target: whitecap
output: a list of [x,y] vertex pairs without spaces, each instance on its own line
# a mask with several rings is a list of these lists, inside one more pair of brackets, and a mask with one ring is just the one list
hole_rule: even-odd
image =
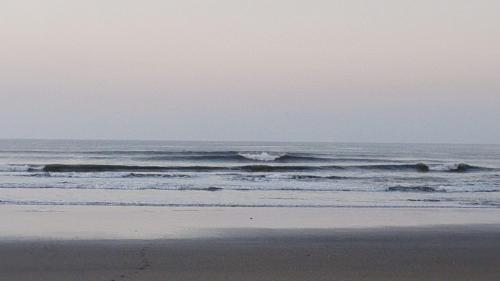
[[29,170],[30,169],[30,165],[18,164],[0,164],[0,172],[24,172]]
[[239,155],[247,159],[252,160],[259,161],[263,161],[267,162],[274,161],[285,155],[286,154],[279,154],[264,152],[258,152],[256,153],[239,153]]

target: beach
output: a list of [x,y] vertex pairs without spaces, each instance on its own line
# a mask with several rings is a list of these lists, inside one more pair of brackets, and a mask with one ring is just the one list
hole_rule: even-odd
[[0,206],[2,229],[0,233],[0,264],[1,280],[257,280],[497,280],[500,273],[500,211],[495,209],[342,208],[187,208],[44,206]]
[[151,281],[174,280],[330,281],[423,280],[497,280],[500,275],[500,224],[499,145],[481,145],[284,143],[105,141],[4,141],[0,142],[0,281],[101,281],[122,280]]

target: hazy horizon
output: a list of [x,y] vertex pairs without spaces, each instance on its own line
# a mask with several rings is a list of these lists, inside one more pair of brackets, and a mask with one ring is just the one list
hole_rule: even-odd
[[255,144],[264,143],[303,143],[346,144],[374,144],[389,145],[393,144],[396,145],[400,144],[433,145],[491,145],[498,146],[500,143],[471,143],[449,142],[374,142],[348,141],[318,141],[296,140],[250,140],[212,139],[138,139],[121,139],[117,138],[113,139],[99,138],[92,139],[78,138],[0,138],[0,141],[18,141],[16,140],[25,141],[80,141],[115,142],[188,142],[197,143],[195,142],[204,143],[251,143]]
[[384,1],[233,1],[104,1],[16,1],[6,0],[0,11],[0,128],[0,139],[101,139],[134,140],[351,142],[366,143],[469,143],[500,144],[500,35],[499,2],[490,0]]

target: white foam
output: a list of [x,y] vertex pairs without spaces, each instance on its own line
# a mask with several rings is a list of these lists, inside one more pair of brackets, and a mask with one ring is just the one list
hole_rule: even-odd
[[271,154],[267,152],[262,152],[258,153],[239,153],[239,155],[245,158],[252,160],[269,162],[272,161],[274,161],[285,155],[286,154]]
[[460,163],[448,163],[446,164],[438,165],[432,168],[431,170],[444,172],[457,170],[459,167]]
[[0,164],[0,172],[24,172],[29,170],[30,166],[28,165],[24,165],[18,164],[20,165],[8,164]]

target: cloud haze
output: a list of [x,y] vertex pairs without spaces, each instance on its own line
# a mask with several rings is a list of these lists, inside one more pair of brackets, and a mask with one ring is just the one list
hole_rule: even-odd
[[32,1],[5,0],[0,10],[0,138],[89,138],[138,139],[241,140],[281,140],[391,142],[448,142],[499,143],[500,139],[500,1],[443,0],[325,1],[239,1],[235,0],[171,1],[65,1],[59,0]]

